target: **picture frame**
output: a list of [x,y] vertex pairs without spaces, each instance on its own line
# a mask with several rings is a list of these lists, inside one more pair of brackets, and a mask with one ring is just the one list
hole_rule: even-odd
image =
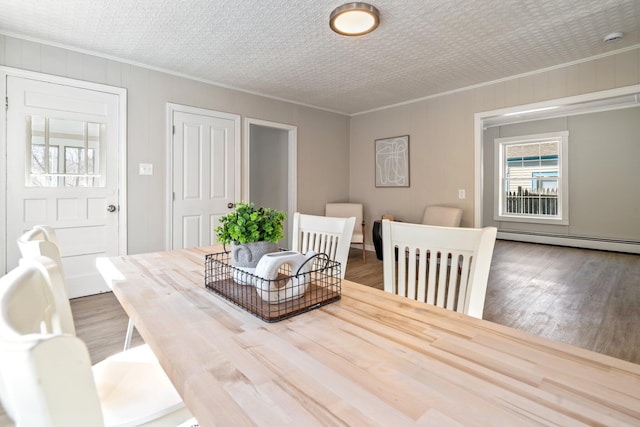
[[379,188],[392,187],[410,187],[409,148],[409,135],[404,135],[380,139],[376,139],[374,148],[375,160],[375,187]]

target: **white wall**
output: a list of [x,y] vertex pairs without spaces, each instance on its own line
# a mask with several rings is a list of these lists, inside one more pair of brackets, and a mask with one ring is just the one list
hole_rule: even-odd
[[[348,197],[349,117],[338,114],[237,91],[125,63],[21,39],[0,35],[0,65],[127,88],[128,94],[128,252],[135,253],[162,250],[165,242],[166,146],[166,103],[169,102],[232,113],[247,117],[294,125],[298,130],[298,211],[321,214],[327,201]],[[138,175],[138,163],[153,163],[154,176]]]

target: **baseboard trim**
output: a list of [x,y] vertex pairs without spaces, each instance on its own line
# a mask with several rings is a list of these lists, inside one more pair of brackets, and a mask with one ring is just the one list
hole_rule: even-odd
[[571,237],[537,234],[521,232],[509,232],[499,231],[497,234],[497,239],[556,245],[618,252],[640,254],[640,242],[611,240],[586,237]]
[[[498,239],[507,240],[564,246],[627,253],[640,254],[640,242],[626,241],[621,241],[583,237],[569,237],[550,235],[545,235],[522,232],[510,232],[500,231],[496,234]],[[368,251],[375,252],[375,247],[371,244],[366,244],[364,248]],[[357,244],[352,244],[350,248],[361,249],[363,245]]]

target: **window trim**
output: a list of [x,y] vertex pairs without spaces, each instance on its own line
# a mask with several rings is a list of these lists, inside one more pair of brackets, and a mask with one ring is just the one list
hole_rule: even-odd
[[[512,137],[494,138],[494,220],[499,221],[562,225],[569,225],[568,157],[568,131],[562,131],[540,134],[524,135]],[[504,181],[503,177],[504,171],[504,146],[520,143],[548,142],[549,141],[558,141],[558,190],[557,215],[553,217],[539,215],[521,214],[509,214],[503,213],[505,202]]]

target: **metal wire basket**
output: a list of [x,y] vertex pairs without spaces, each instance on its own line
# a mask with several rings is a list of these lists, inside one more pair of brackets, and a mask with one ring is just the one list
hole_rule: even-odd
[[341,294],[341,266],[339,262],[332,261],[324,254],[317,254],[307,261],[312,263],[311,269],[305,269],[305,272],[291,271],[291,266],[286,263],[279,267],[277,277],[273,279],[263,278],[230,264],[230,251],[205,255],[205,288],[232,302],[267,322],[276,322],[314,309],[338,300]]

